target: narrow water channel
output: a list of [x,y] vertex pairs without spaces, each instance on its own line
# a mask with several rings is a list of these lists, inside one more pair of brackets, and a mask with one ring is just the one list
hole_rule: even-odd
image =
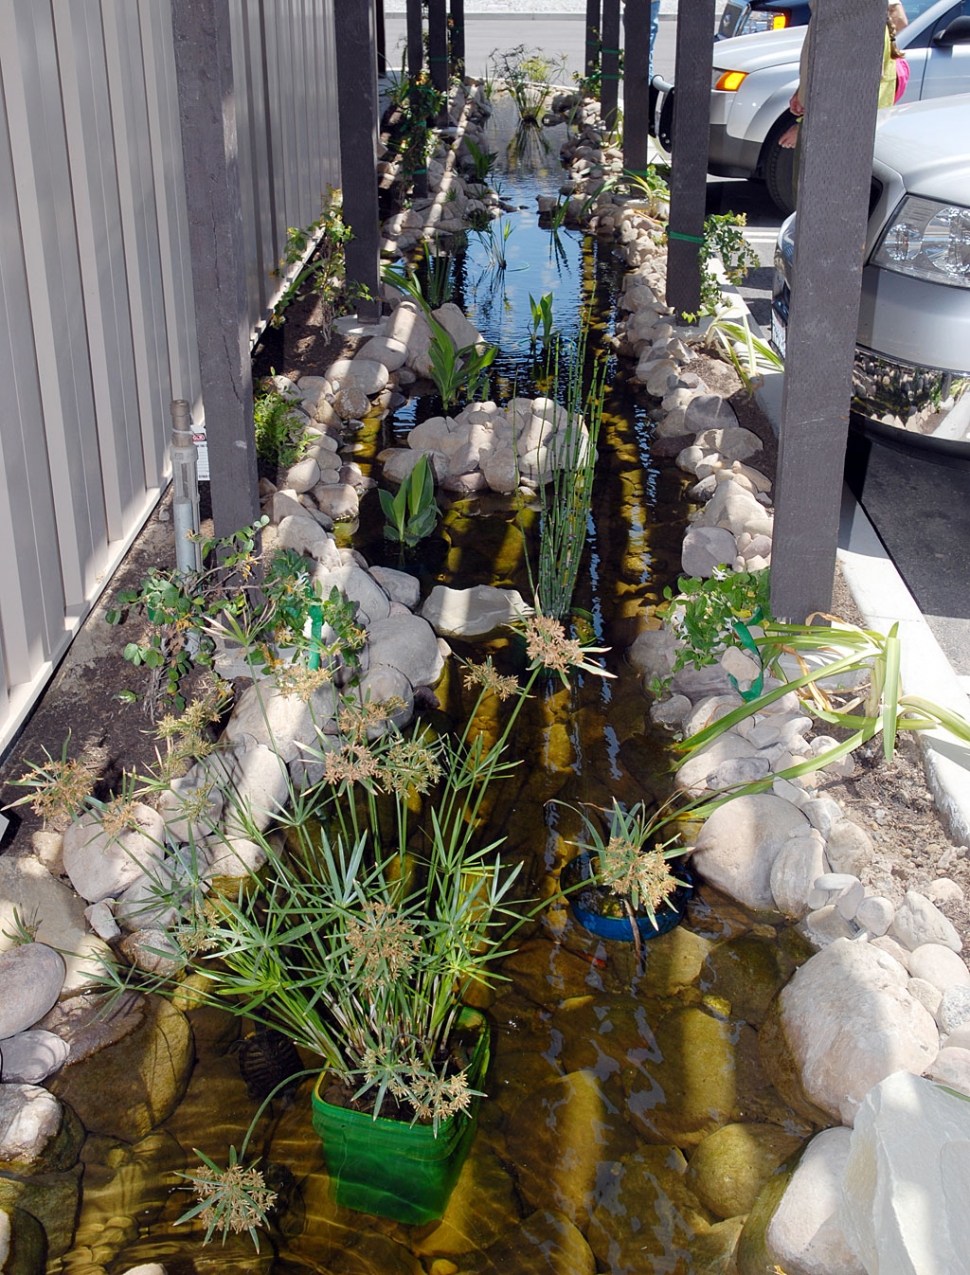
[[[171,1171],[193,1165],[195,1148],[223,1164],[228,1144],[239,1146],[254,1109],[230,1046],[238,1022],[216,1011],[192,1012],[199,1056],[186,1098],[166,1125],[132,1150],[95,1138],[86,1143],[83,1210],[75,1247],[55,1269],[77,1275],[122,1272],[138,1262],[161,1261],[169,1274],[248,1271],[293,1275],[455,1275],[474,1272],[616,1273],[717,1271],[736,1239],[738,1224],[709,1212],[695,1192],[687,1162],[699,1142],[722,1126],[749,1125],[786,1154],[810,1131],[772,1090],[760,1065],[756,1032],[770,999],[798,956],[790,936],[701,890],[681,927],[647,944],[641,970],[631,944],[606,942],[588,933],[556,902],[519,933],[496,990],[478,996],[493,1026],[492,1062],[476,1140],[444,1223],[412,1228],[341,1209],[330,1198],[318,1140],[311,1128],[307,1081],[291,1106],[273,1108],[253,1144],[282,1203],[258,1255],[246,1233],[202,1249],[202,1225],[173,1226],[189,1197],[172,1189]],[[685,517],[684,478],[669,464],[651,459],[650,405],[614,361],[610,363],[587,554],[575,603],[587,616],[612,681],[583,674],[569,689],[547,682],[522,715],[510,748],[518,767],[496,790],[486,839],[504,837],[508,860],[522,863],[521,892],[551,899],[579,823],[557,803],[655,802],[667,793],[669,761],[662,737],[651,728],[638,677],[623,656],[639,630],[642,609],[676,578]],[[535,195],[558,189],[560,129],[530,137],[524,159],[509,153],[509,119],[498,112],[490,142],[511,228],[504,271],[489,263],[489,243],[473,235],[455,265],[456,296],[480,331],[502,349],[492,386],[495,395],[532,394],[541,371],[529,342],[529,297],[553,292],[557,327],[574,341],[583,307],[591,311],[590,357],[605,357],[622,275],[607,243],[562,230],[556,242],[535,216]],[[496,495],[451,500],[442,492],[444,515],[438,543],[428,548],[427,583],[511,586],[530,596],[526,554],[535,552],[536,512]],[[412,400],[384,425],[362,436],[364,468],[387,441],[438,410],[434,401]],[[472,700],[451,660],[431,723],[444,727],[462,722]],[[521,657],[510,637],[454,649],[513,671]],[[356,545],[370,561],[380,561],[379,520],[365,503]]]

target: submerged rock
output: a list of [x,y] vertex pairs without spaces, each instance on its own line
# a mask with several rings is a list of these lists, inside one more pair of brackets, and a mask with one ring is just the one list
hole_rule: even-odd
[[723,1126],[701,1142],[690,1158],[687,1174],[687,1183],[701,1202],[720,1218],[725,1219],[748,1213],[768,1179],[786,1159],[801,1147],[802,1139],[786,1132],[775,1124],[733,1124]]
[[130,1033],[114,1041],[111,1046],[77,1060],[73,1057],[51,1082],[51,1090],[74,1108],[89,1131],[112,1135],[127,1141],[137,1141],[173,1113],[186,1088],[194,1056],[192,1032],[183,1014],[161,997],[142,997],[143,1018],[136,1013],[129,1015]]
[[585,1229],[597,1201],[606,1162],[619,1161],[634,1150],[637,1139],[622,1113],[610,1099],[594,1073],[584,1070],[553,1079],[525,1098],[510,1118],[506,1139],[508,1153],[517,1171],[520,1192],[533,1208],[551,1208],[561,1212],[581,1229]]
[[694,1268],[690,1259],[692,1243],[698,1235],[707,1232],[713,1219],[689,1188],[686,1179],[686,1161],[675,1145],[640,1148],[602,1175],[598,1198],[587,1234],[588,1242],[603,1269],[616,1271],[662,1270],[685,1275]]

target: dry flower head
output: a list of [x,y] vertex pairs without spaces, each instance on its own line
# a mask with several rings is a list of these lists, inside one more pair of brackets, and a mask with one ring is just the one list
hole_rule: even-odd
[[365,992],[373,992],[384,979],[397,980],[411,968],[419,948],[419,940],[412,925],[387,904],[377,903],[366,907],[362,917],[349,919],[346,934],[348,945],[355,958],[362,963],[361,986]]
[[253,1167],[247,1168],[240,1164],[232,1163],[225,1171],[204,1166],[190,1176],[195,1194],[200,1201],[213,1201],[198,1216],[204,1225],[225,1235],[251,1229],[264,1221],[266,1212],[275,1204],[277,1194],[267,1188],[262,1173]]
[[490,657],[487,657],[484,663],[480,664],[469,663],[465,665],[463,679],[466,690],[478,685],[495,694],[503,702],[519,691],[519,681],[514,677],[501,675],[495,670]]

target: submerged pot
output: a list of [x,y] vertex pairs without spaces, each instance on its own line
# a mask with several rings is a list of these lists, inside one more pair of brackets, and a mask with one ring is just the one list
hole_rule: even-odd
[[[321,1139],[333,1197],[343,1207],[417,1226],[442,1217],[475,1135],[480,1098],[473,1098],[468,1113],[459,1113],[439,1123],[437,1137],[430,1125],[410,1124],[326,1103],[321,1094],[327,1076],[320,1074],[312,1095],[312,1124]],[[458,1030],[477,1036],[468,1073],[469,1086],[479,1090],[489,1062],[490,1046],[487,1024],[479,1012],[465,1008],[458,1017]]]
[[[613,915],[604,910],[612,896],[608,888],[595,883],[594,871],[589,854],[583,853],[566,863],[562,870],[560,881],[567,894],[570,910],[575,920],[590,932],[605,939],[632,942],[634,937],[629,917],[625,915]],[[691,874],[685,863],[674,860],[671,866],[674,875],[689,884],[677,888],[668,901],[656,910],[656,927],[645,912],[636,913],[635,919],[641,940],[649,940],[673,930],[682,919],[693,890]]]

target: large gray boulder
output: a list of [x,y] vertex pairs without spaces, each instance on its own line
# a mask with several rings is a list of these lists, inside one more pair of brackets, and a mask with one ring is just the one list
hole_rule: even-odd
[[320,584],[324,598],[328,596],[334,586],[348,600],[357,603],[369,623],[387,618],[390,607],[389,598],[370,573],[352,561],[332,570],[318,569],[313,578]]
[[779,797],[768,793],[740,797],[719,808],[707,819],[698,836],[692,861],[701,875],[717,888],[753,910],[774,910],[775,902],[771,887],[771,873],[776,858],[789,836],[795,833],[808,833],[810,826],[807,819],[795,806]]
[[161,815],[143,803],[133,803],[129,814],[133,825],[113,834],[105,830],[99,815],[89,811],[70,825],[64,836],[64,865],[72,884],[79,895],[91,904],[109,897],[115,897],[163,856],[165,849],[165,830]]
[[868,1271],[891,1275],[940,1275],[966,1271],[970,1248],[970,1211],[967,1207],[967,1183],[970,1178],[970,1103],[913,1074],[903,1071],[889,1076],[868,1091],[856,1118],[844,1174],[840,1221],[850,1244]]
[[92,986],[104,960],[110,959],[109,947],[95,934],[90,932],[85,916],[85,902],[67,885],[56,879],[40,860],[33,857],[5,854],[0,857],[0,951],[14,947],[13,940],[5,936],[15,933],[15,911],[21,919],[33,919],[37,925],[35,940],[58,950],[64,963],[63,994],[76,993]]
[[388,665],[399,670],[407,679],[412,687],[435,684],[440,678],[444,664],[434,629],[426,619],[416,615],[390,617],[372,624],[368,636],[372,665]]
[[[851,1125],[868,1090],[895,1071],[921,1073],[931,1065],[940,1049],[939,1034],[931,1014],[907,991],[908,975],[898,963],[868,942],[838,938],[800,967],[780,994],[773,1008],[791,1062],[795,1067],[804,1096],[833,1119]],[[762,1054],[768,1074],[783,1091],[788,1088],[784,1052],[770,1045],[779,1038],[763,1031]]]
[[42,943],[32,942],[16,946],[0,954],[0,1041],[24,1031],[40,1020],[55,1004],[63,987],[65,975],[65,963],[59,953]]
[[956,952],[961,952],[962,942],[954,926],[934,904],[920,893],[911,890],[906,893],[903,903],[897,908],[890,931],[893,937],[910,951],[923,944],[930,943],[940,944]]
[[467,637],[482,636],[501,626],[531,615],[532,609],[516,590],[483,585],[465,589],[457,589],[439,585],[434,588],[422,607],[421,614],[438,634],[448,637]]

